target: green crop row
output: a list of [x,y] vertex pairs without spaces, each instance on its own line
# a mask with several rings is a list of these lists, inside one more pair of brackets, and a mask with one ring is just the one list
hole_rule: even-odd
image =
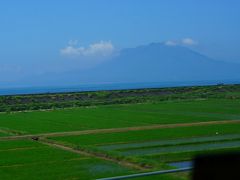
[[236,119],[240,119],[240,113],[239,109],[240,105],[240,101],[236,100],[197,100],[193,101],[180,101],[142,104],[114,105],[91,107],[77,108],[61,110],[47,111],[22,112],[14,113],[0,113],[0,127],[22,134],[32,133],[59,132],[84,130],[95,129],[117,128],[139,126],[144,126],[158,124],[193,123],[191,122],[225,120]]
[[215,136],[217,131],[219,135],[230,134],[240,134],[240,124],[219,124],[217,125],[200,126],[190,127],[180,127],[161,129],[147,130],[135,131],[131,131],[119,133],[96,134],[76,136],[55,137],[51,139],[67,142],[78,145],[98,145],[102,146],[102,145],[122,143],[140,142],[158,140],[168,140],[182,138],[186,138],[206,136]]

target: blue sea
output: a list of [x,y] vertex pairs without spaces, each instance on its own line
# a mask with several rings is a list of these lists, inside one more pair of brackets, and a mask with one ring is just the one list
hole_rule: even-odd
[[0,95],[11,95],[32,94],[53,93],[75,92],[93,91],[110,90],[117,90],[132,89],[153,88],[173,87],[190,86],[202,86],[206,85],[227,84],[240,84],[240,80],[233,80],[229,81],[205,81],[183,82],[161,82],[143,83],[145,82],[137,83],[116,83],[94,84],[77,85],[73,86],[66,86],[44,87],[30,87],[8,88],[1,88],[0,91]]

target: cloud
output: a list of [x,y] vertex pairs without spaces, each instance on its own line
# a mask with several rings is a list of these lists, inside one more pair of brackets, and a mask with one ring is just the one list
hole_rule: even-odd
[[190,46],[199,44],[197,42],[197,41],[194,40],[190,38],[185,38],[181,40],[181,43],[184,45],[189,45]]
[[191,38],[184,38],[180,40],[169,40],[165,42],[165,45],[170,46],[174,46],[178,45],[183,46],[193,46],[198,44],[199,43]]
[[170,41],[166,41],[165,44],[165,45],[170,46],[176,46],[178,43],[174,41],[168,40]]
[[62,55],[66,57],[77,57],[82,58],[80,57],[91,58],[99,58],[108,57],[112,55],[114,53],[115,49],[113,45],[110,41],[102,41],[95,43],[91,44],[87,47],[82,47],[84,46],[77,47],[78,41],[74,40],[75,41],[71,40],[70,42],[69,40],[68,46],[60,50],[61,55]]

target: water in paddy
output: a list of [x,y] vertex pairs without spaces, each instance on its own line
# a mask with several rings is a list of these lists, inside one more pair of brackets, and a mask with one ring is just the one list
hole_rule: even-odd
[[181,162],[173,162],[168,164],[168,165],[178,168],[189,168],[193,166],[193,165],[192,161],[183,161]]
[[165,153],[187,152],[199,151],[206,150],[211,150],[227,148],[235,148],[240,147],[240,141],[238,140],[239,141],[221,142],[203,143],[199,144],[181,145],[174,146],[160,147],[152,147],[146,148],[140,149],[142,148],[137,149],[120,151],[119,150],[120,154],[130,156],[135,155],[133,156],[150,155]]
[[220,141],[239,140],[240,138],[240,134],[232,134],[230,135],[222,135],[214,136],[202,137],[184,138],[168,140],[150,141],[145,142],[127,143],[116,144],[106,145],[99,146],[100,149],[107,150],[120,150],[120,151],[125,149],[128,150],[132,149],[149,147],[166,146],[175,145],[188,144],[201,143],[215,141]]

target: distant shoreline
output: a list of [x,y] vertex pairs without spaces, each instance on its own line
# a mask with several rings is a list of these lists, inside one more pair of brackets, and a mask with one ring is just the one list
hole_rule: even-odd
[[216,81],[205,81],[183,82],[154,82],[126,83],[116,83],[94,84],[89,84],[81,85],[69,86],[37,87],[30,87],[10,88],[6,88],[0,89],[0,96],[6,96],[25,95],[29,95],[50,94],[60,94],[69,93],[90,92],[102,91],[123,90],[127,90],[148,89],[162,88],[181,87],[202,86],[209,86],[221,84],[231,85],[232,84],[240,84],[240,80],[230,80],[220,81],[214,80]]

